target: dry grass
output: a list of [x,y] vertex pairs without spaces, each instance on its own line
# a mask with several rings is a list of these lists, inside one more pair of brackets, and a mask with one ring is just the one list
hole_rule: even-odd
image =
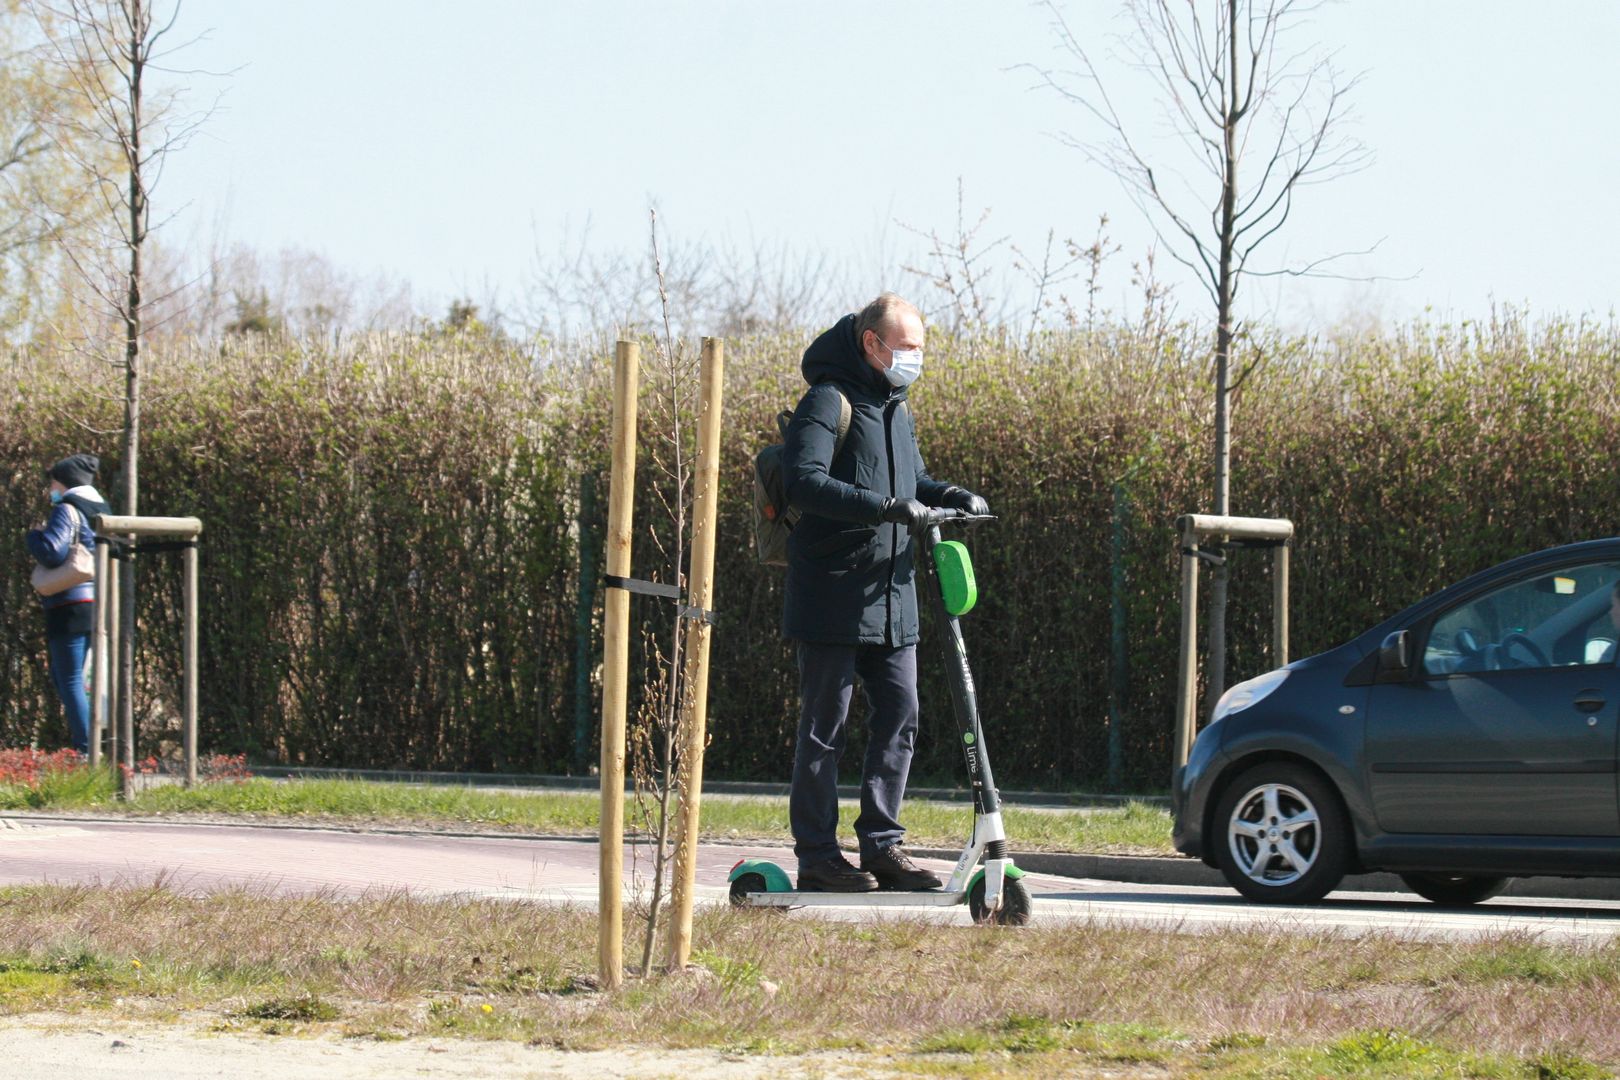
[[1034,1073],[1141,1063],[1225,1075],[1479,1075],[1536,1077],[1605,1075],[1593,1062],[1620,1063],[1620,946],[1553,946],[1519,936],[1463,945],[1265,931],[1197,936],[1098,925],[1002,930],[946,928],[913,922],[850,925],[727,910],[699,913],[695,974],[636,981],[615,995],[592,992],[596,922],[590,912],[485,900],[278,898],[246,891],[187,898],[159,886],[135,889],[28,887],[0,893],[0,1014],[107,1010],[221,1027],[280,1031],[335,1030],[376,1039],[418,1035],[513,1039],[581,1050],[625,1044],[731,1048],[741,1053],[853,1048],[918,1072]]

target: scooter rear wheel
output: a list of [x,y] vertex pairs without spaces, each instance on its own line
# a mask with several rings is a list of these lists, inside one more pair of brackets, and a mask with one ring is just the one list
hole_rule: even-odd
[[985,885],[982,875],[974,883],[969,892],[968,901],[971,915],[975,923],[982,925],[998,925],[1021,926],[1029,924],[1032,914],[1032,902],[1029,892],[1021,880],[1009,877],[1004,881],[1002,889],[1002,902],[1000,908],[993,912],[987,910],[985,902]]
[[729,897],[732,905],[740,907],[747,906],[746,895],[754,893],[763,893],[768,891],[767,883],[763,875],[758,873],[747,873],[741,875],[730,883]]

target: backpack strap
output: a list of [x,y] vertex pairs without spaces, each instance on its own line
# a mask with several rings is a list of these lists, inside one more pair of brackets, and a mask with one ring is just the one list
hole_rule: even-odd
[[77,503],[67,498],[63,498],[60,505],[66,507],[70,512],[71,531],[70,538],[70,546],[82,544],[82,534],[88,526],[88,517]]
[[852,406],[847,396],[835,386],[838,395],[840,407],[840,413],[836,431],[833,459],[836,460],[846,441],[852,422]]

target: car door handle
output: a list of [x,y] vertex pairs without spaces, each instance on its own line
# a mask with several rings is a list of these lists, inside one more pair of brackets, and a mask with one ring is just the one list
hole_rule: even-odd
[[1603,708],[1607,701],[1598,690],[1584,690],[1579,692],[1573,703],[1577,710],[1583,713],[1593,713]]

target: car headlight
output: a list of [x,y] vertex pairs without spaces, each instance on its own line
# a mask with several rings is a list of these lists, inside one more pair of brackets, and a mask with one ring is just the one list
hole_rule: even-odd
[[1227,690],[1218,701],[1211,722],[1215,722],[1257,704],[1281,686],[1288,674],[1287,669],[1278,669],[1238,684]]

